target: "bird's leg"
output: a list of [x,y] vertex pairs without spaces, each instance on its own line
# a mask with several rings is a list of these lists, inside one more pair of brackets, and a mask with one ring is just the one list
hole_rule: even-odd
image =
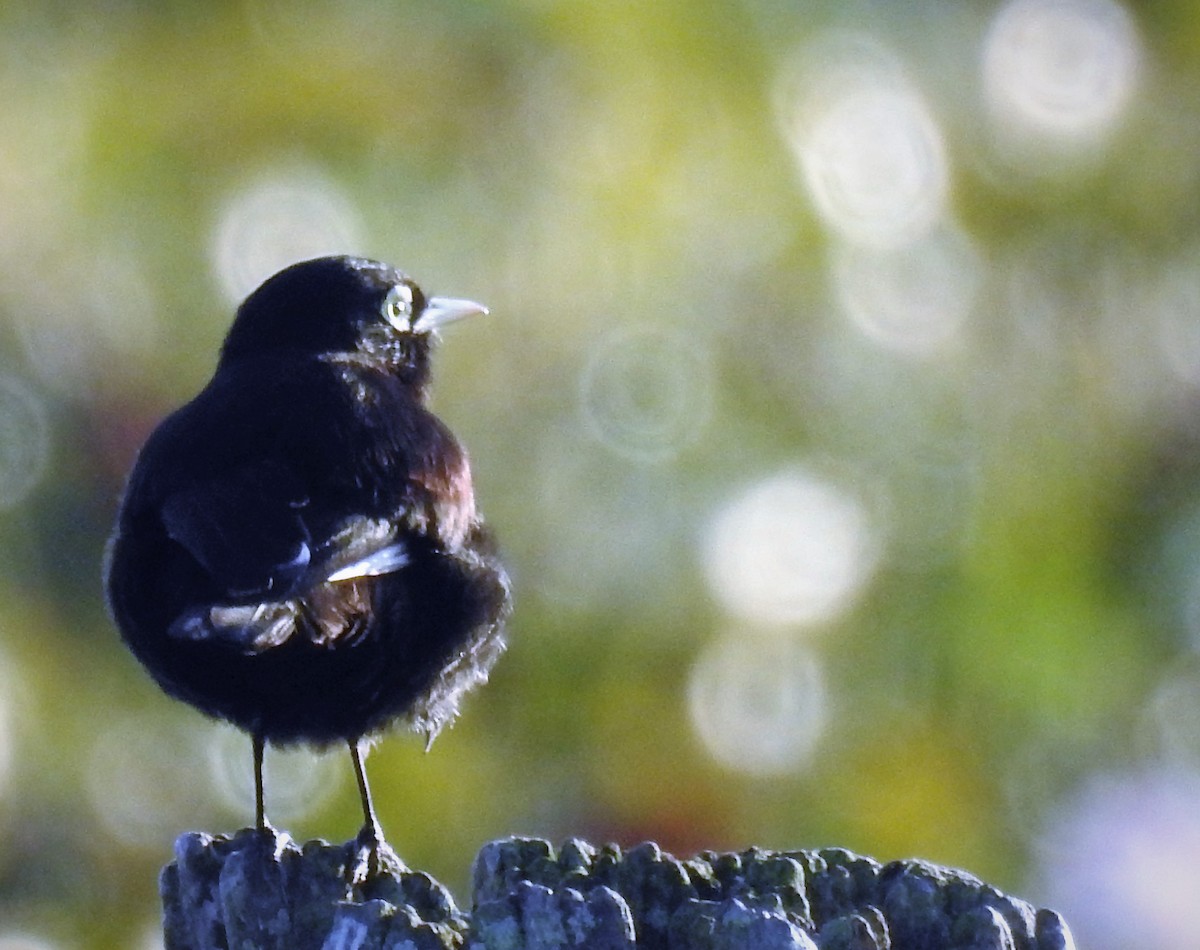
[[355,870],[355,881],[360,884],[366,884],[377,878],[407,872],[404,864],[384,840],[382,830],[374,810],[364,764],[368,746],[358,740],[349,740],[349,746],[364,816],[364,824],[356,838],[356,844],[361,862]]
[[263,776],[263,763],[265,744],[265,738],[260,734],[255,733],[252,737],[254,770],[256,829],[261,832],[267,830],[268,826],[265,816]]
[[364,817],[364,824],[357,838],[359,845],[370,849],[372,860],[376,860],[379,847],[383,844],[383,834],[374,810],[364,764],[364,751],[358,740],[352,740],[348,742]]

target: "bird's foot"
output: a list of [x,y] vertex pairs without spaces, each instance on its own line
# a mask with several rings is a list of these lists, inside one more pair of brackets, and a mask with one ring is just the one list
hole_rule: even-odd
[[404,865],[385,840],[380,826],[374,822],[367,822],[355,838],[356,858],[356,879],[365,882],[383,875],[404,870]]
[[264,838],[276,838],[280,833],[271,823],[264,818],[253,826],[252,830],[258,835]]
[[266,857],[273,855],[277,856],[287,847],[291,840],[287,832],[277,829],[268,823],[264,822],[246,826],[232,836],[238,843],[238,848],[245,847],[251,849],[254,853]]

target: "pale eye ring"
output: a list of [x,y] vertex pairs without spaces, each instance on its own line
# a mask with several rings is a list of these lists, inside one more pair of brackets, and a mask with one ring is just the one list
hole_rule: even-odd
[[382,314],[389,323],[399,331],[411,331],[413,312],[413,293],[411,288],[405,284],[397,284],[388,291],[382,306]]

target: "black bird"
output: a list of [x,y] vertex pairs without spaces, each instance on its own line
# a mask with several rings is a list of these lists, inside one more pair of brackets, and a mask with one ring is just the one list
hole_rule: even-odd
[[124,641],[165,692],[248,732],[253,740],[257,828],[266,829],[261,763],[265,744],[349,745],[365,817],[359,842],[375,856],[383,842],[363,768],[365,742],[392,724],[405,724],[431,740],[457,714],[460,695],[483,681],[504,647],[503,630],[511,605],[509,582],[475,505],[467,455],[448,428],[427,408],[431,351],[441,325],[487,310],[469,301],[426,296],[408,276],[386,264],[350,257],[329,257],[296,264],[270,278],[243,302],[225,340],[214,375],[198,396],[163,421],[144,445],[128,480],[105,562],[107,601]]

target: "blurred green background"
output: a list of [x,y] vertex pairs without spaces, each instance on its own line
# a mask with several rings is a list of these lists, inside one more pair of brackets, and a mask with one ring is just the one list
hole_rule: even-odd
[[[252,820],[249,740],[162,696],[121,646],[102,605],[99,564],[123,477],[149,428],[206,382],[236,301],[281,265],[325,253],[356,252],[402,265],[429,291],[483,300],[493,316],[448,330],[438,360],[434,405],[471,449],[480,500],[506,551],[519,598],[508,655],[427,756],[414,735],[387,738],[369,762],[384,828],[401,856],[466,895],[470,859],[481,842],[512,833],[661,844],[671,850],[844,846],[887,860],[913,855],[966,868],[1001,888],[1064,911],[1086,947],[1200,947],[1200,8],[1196,2],[660,0],[654,2],[285,0],[0,4],[0,949],[158,947],[156,875],[182,830],[232,831]],[[296,837],[351,838],[359,815],[347,756],[270,752],[268,814]]]

